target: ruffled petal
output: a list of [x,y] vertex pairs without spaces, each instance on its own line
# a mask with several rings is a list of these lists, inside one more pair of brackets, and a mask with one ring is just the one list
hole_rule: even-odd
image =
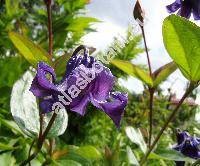
[[[53,84],[53,81],[55,81],[56,77],[54,70],[49,66],[45,63],[43,62],[39,62],[38,64],[37,73],[32,83],[30,90],[36,97],[42,97],[49,96],[53,93],[50,91],[55,90],[56,90],[56,85]],[[47,77],[48,73],[51,77],[50,79],[48,78]],[[52,81],[49,80],[52,79]]]
[[90,87],[92,86],[93,82],[94,81],[88,82],[87,75],[88,71],[93,72],[95,71],[89,71],[91,70],[87,68],[83,65],[78,66],[80,67],[76,67],[76,69],[72,71],[67,80],[67,90],[64,92],[69,96],[70,96],[72,100],[70,104],[70,110],[74,112],[76,112],[83,116],[85,113],[87,104],[89,103],[89,95]]
[[185,1],[183,2],[181,3],[183,3],[180,10],[178,11],[178,15],[179,15],[188,19],[190,18],[192,11],[192,7],[190,3],[191,2]]
[[104,67],[102,68],[102,72],[99,73],[96,78],[95,81],[93,88],[91,93],[92,93],[93,98],[98,101],[104,101],[109,97],[109,93],[110,93],[114,85],[114,77],[108,68]]
[[182,131],[184,132],[177,132],[177,141],[178,145],[182,144],[190,135],[189,134],[187,131]]
[[68,62],[67,65],[66,69],[66,73],[65,77],[67,78],[72,72],[74,69],[80,65],[84,57],[81,55],[76,55],[72,57],[71,57]]
[[100,101],[100,102],[94,99],[91,93],[91,101],[93,104],[93,105],[102,110],[110,117],[118,128],[119,128],[121,119],[123,114],[125,110],[125,108],[127,104],[128,98],[127,94],[124,94],[117,92],[111,94],[111,98],[109,98],[113,101],[103,101],[105,102]]
[[192,2],[193,4],[193,16],[195,20],[200,20],[200,0],[196,0]]
[[166,7],[169,13],[173,13],[177,11],[181,6],[181,4],[180,0],[176,0],[175,2],[167,6]]
[[42,109],[43,113],[48,113],[53,111],[52,108],[53,105],[56,101],[53,99],[45,99],[41,102],[40,103],[40,108]]
[[89,102],[89,96],[85,95],[81,97],[79,97],[74,99],[70,106],[70,110],[79,114],[82,116],[84,116],[86,111],[86,108]]

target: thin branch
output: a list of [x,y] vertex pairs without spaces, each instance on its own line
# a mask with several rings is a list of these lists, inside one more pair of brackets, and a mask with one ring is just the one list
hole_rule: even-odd
[[57,114],[58,113],[54,112],[50,120],[46,129],[41,137],[41,138],[38,143],[38,148],[40,149],[42,146],[44,142],[44,141],[46,138],[55,120],[57,116]]
[[[37,145],[37,149],[36,152],[31,155],[30,155],[32,147],[34,144],[34,142],[33,142],[29,151],[29,155],[28,159],[21,163],[20,166],[24,166],[29,163],[30,165],[31,160],[32,160],[37,156],[40,151],[47,136],[56,118],[57,114],[55,111],[51,118],[44,133],[43,134],[42,128],[43,120],[43,116],[40,112],[40,126],[39,137]],[[48,28],[49,44],[49,54],[52,61],[53,55],[53,41],[52,24],[52,12],[51,8],[52,0],[44,0],[45,3],[47,8],[48,22]]]
[[[150,101],[149,110],[149,134],[148,145],[150,148],[151,144],[152,135],[153,121],[153,103],[154,89],[150,88],[149,89],[150,99],[149,103]],[[150,57],[148,51],[148,49],[146,39],[144,28],[143,26],[140,26],[142,31],[142,34],[144,42],[145,50],[147,58],[149,70],[149,74],[151,78],[152,76],[152,71]]]
[[142,31],[143,41],[144,39],[145,50],[147,57],[148,64],[149,70],[149,75],[152,76],[152,72],[151,65],[150,57],[148,51],[146,39],[144,28],[143,26],[140,26]]
[[47,136],[57,116],[57,112],[56,114],[55,111],[51,118],[49,122],[47,127],[46,128],[46,129],[41,137],[41,139],[38,139],[37,148],[36,152],[32,154],[29,158],[20,164],[20,166],[24,166],[34,159],[38,154],[40,151]]
[[184,101],[188,96],[197,86],[197,84],[195,84],[191,83],[189,87],[186,91],[185,93],[172,113],[170,115],[164,125],[155,139],[153,143],[150,147],[146,154],[145,155],[140,162],[140,165],[143,165],[146,161],[148,157],[161,137],[163,133],[167,128],[169,124],[174,118],[176,114],[179,110],[180,107]]
[[53,40],[52,25],[52,16],[51,12],[52,14],[51,0],[46,0],[47,11],[48,19],[48,29],[49,43],[49,52],[51,60],[52,60],[53,56]]
[[151,144],[152,136],[153,120],[153,101],[154,93],[154,89],[150,88],[149,91],[150,95],[149,106],[149,134],[148,145],[150,148]]
[[20,166],[25,166],[29,163],[38,155],[39,151],[36,151],[36,152],[32,154],[29,158],[21,163]]
[[[34,139],[30,146],[30,148],[28,153],[28,157],[29,159],[31,155],[31,151],[35,142],[35,141]],[[29,166],[31,166],[31,163],[29,161]]]

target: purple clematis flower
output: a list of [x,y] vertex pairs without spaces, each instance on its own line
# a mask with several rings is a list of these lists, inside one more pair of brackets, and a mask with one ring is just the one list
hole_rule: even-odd
[[200,20],[200,0],[176,0],[175,2],[167,6],[167,9],[169,13],[173,13],[177,11],[179,8],[178,15],[179,15],[188,19],[189,19],[192,13],[195,20]]
[[194,159],[196,159],[200,158],[200,151],[199,147],[200,143],[199,138],[197,138],[190,136],[188,132],[184,131],[183,132],[179,131],[177,133],[177,142],[179,143],[172,148],[180,152],[184,155]]
[[[58,83],[56,83],[56,76],[53,68],[52,68],[43,62],[38,63],[37,73],[32,83],[30,90],[36,97],[41,98],[40,106],[44,113],[55,111],[59,106],[59,109],[65,108],[78,113],[83,116],[85,114],[88,103],[91,102],[94,106],[103,111],[111,118],[117,127],[119,127],[121,118],[126,107],[128,98],[127,94],[125,94],[118,92],[111,92],[114,84],[114,77],[109,69],[104,66],[99,62],[94,59],[94,57],[88,55],[87,49],[83,46],[79,46],[74,52],[67,64],[67,68],[66,73],[62,80]],[[84,53],[80,55],[80,51],[84,51]]]

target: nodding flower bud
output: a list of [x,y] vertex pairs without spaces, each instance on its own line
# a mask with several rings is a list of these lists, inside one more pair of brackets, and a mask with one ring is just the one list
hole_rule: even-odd
[[145,13],[141,6],[140,2],[141,1],[137,0],[134,8],[133,13],[134,19],[138,22],[140,26],[143,26],[144,25],[144,21]]

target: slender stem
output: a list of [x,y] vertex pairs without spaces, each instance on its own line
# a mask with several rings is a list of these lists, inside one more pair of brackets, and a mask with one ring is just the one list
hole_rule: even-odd
[[[21,163],[20,166],[24,166],[29,163],[30,165],[30,161],[31,161],[37,156],[40,151],[47,136],[56,118],[57,114],[55,111],[51,118],[48,124],[46,129],[45,129],[44,133],[42,132],[43,116],[40,112],[40,129],[36,152],[31,155],[30,155],[32,147],[34,145],[34,141],[32,144],[29,152],[29,156],[28,159]],[[49,44],[49,54],[52,61],[53,55],[53,41],[52,24],[52,17],[51,12],[52,14],[51,8],[52,0],[44,0],[45,3],[47,8],[48,22],[48,28]]]
[[48,17],[48,31],[49,35],[48,33],[49,37],[49,52],[51,60],[52,60],[53,56],[53,40],[52,25],[52,17],[51,12],[52,14],[51,9],[52,9],[51,6],[51,0],[46,0],[47,11]]
[[39,139],[40,141],[43,131],[42,132],[43,127],[43,117],[44,117],[42,113],[40,111],[39,115],[40,121],[40,126],[39,135]]
[[[149,134],[148,145],[150,148],[151,144],[152,135],[153,121],[153,103],[154,89],[150,88],[149,89],[150,99],[149,103],[150,101],[149,110]],[[143,41],[144,39],[145,50],[147,57],[148,64],[149,70],[149,75],[152,76],[152,72],[151,65],[150,56],[149,56],[147,44],[146,39],[144,28],[143,26],[140,26],[142,31]]]
[[[31,155],[31,151],[35,142],[35,140],[33,140],[33,142],[32,142],[28,153],[28,157],[29,159]],[[31,166],[31,163],[29,161],[29,166]]]
[[146,39],[144,28],[143,26],[140,26],[142,31],[143,41],[144,39],[145,50],[147,57],[148,65],[149,69],[149,73],[151,77],[152,76],[152,72],[151,65],[150,57],[148,51]]
[[149,106],[149,134],[148,145],[150,148],[151,144],[152,136],[153,120],[153,103],[154,89],[150,88],[149,91],[150,95]]
[[32,154],[29,158],[20,164],[20,166],[25,166],[27,164],[37,156],[40,151],[47,136],[53,124],[53,123],[55,120],[57,116],[57,112],[56,114],[55,111],[51,118],[49,122],[47,127],[46,128],[46,129],[41,137],[41,139],[38,139],[37,148],[36,152]]
[[44,142],[44,141],[46,138],[55,120],[57,116],[57,114],[58,113],[54,112],[50,120],[46,129],[41,137],[41,138],[38,143],[38,147],[40,150],[42,146]]
[[163,133],[167,128],[169,124],[174,118],[180,107],[186,98],[197,86],[196,84],[191,83],[190,85],[183,96],[174,110],[170,115],[164,125],[155,139],[153,143],[150,147],[146,154],[145,155],[140,162],[140,165],[143,165],[147,159],[149,155],[154,148],[157,143],[161,137]]
[[24,166],[31,162],[34,158],[38,155],[39,151],[36,151],[36,152],[32,154],[29,158],[20,164],[20,166]]

